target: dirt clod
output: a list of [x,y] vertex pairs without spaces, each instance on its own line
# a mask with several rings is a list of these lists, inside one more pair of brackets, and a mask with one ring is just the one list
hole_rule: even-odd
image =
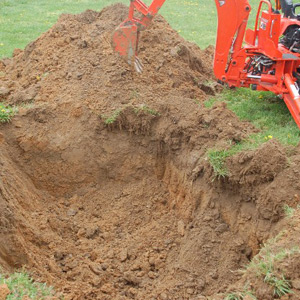
[[1,284],[0,287],[0,300],[6,300],[7,297],[11,292],[8,287],[7,284]]

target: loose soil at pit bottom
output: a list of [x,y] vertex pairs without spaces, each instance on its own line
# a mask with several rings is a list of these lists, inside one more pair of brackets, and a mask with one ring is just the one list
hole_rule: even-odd
[[[126,16],[127,8],[118,4],[98,12],[88,11],[79,15],[63,15],[55,26],[23,50],[16,50],[12,59],[5,59],[0,62],[0,98],[19,107],[19,112],[10,124],[1,124],[0,163],[0,264],[8,270],[26,266],[37,280],[46,281],[64,294],[66,299],[201,299],[201,295],[213,295],[224,291],[241,277],[237,270],[249,262],[267,238],[278,231],[278,222],[282,217],[282,204],[296,205],[299,193],[300,151],[296,148],[287,160],[286,150],[275,141],[270,141],[257,150],[233,156],[228,163],[230,177],[217,181],[205,155],[208,149],[227,146],[240,141],[256,130],[249,123],[241,121],[222,104],[207,110],[201,103],[220,88],[213,81],[211,67],[212,49],[201,50],[194,45],[185,41],[160,17],[156,18],[152,27],[142,34],[140,59],[144,62],[144,73],[138,76],[112,51],[110,40],[113,30]],[[267,290],[260,299],[268,299],[269,295]]]

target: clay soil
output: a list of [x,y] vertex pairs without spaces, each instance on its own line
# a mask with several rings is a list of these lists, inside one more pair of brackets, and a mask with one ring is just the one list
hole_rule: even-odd
[[[0,100],[18,107],[19,112],[9,124],[0,124],[0,264],[7,272],[24,266],[36,279],[52,285],[68,299],[201,299],[222,293],[242,278],[238,270],[248,263],[258,252],[263,242],[281,230],[284,204],[297,205],[300,186],[300,147],[288,152],[276,141],[271,140],[256,150],[236,155],[227,162],[230,174],[226,179],[216,179],[206,157],[207,149],[227,146],[241,141],[256,130],[250,123],[240,121],[223,103],[206,110],[203,100],[217,93],[220,88],[214,81],[211,64],[213,49],[200,50],[197,46],[182,39],[162,17],[157,17],[149,30],[143,32],[140,47],[140,57],[144,65],[144,72],[138,75],[114,53],[110,43],[112,32],[127,15],[127,7],[117,4],[100,12],[88,11],[78,15],[63,15],[51,29],[22,50],[15,50],[13,58],[0,60]],[[272,292],[253,281],[260,289],[259,300],[273,299]],[[298,243],[300,228],[290,230],[291,243]],[[299,268],[288,274],[292,281],[300,277]],[[296,292],[289,299],[299,299]]]

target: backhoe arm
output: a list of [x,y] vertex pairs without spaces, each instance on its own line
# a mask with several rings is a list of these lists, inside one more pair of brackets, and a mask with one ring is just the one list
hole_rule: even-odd
[[[299,128],[300,128],[300,14],[296,14],[295,10],[300,7],[300,3],[293,4],[293,0],[276,0],[274,9],[270,0],[260,0],[256,16],[256,21],[254,29],[246,29],[251,8],[247,0],[215,0],[218,14],[218,24],[214,62],[214,72],[217,78],[231,87],[250,87],[255,90],[271,91],[282,98],[285,102]],[[113,36],[113,47],[129,64],[133,64],[138,72],[142,72],[142,65],[137,57],[139,33],[148,26],[166,0],[153,0],[150,6],[145,5],[141,0],[131,0],[128,18],[118,27]],[[137,11],[141,17],[134,16]]]
[[[145,29],[150,24],[152,20],[166,0],[154,0],[149,7],[142,0],[131,0],[128,18],[123,22],[119,26],[115,31],[112,38],[112,44],[115,51],[122,57],[126,60],[129,65],[133,64],[137,72],[142,72],[142,65],[137,57],[139,36],[140,31]],[[139,13],[142,17],[136,17],[134,13]]]
[[239,51],[241,49],[246,28],[251,8],[247,0],[228,0],[224,1],[220,0],[215,0],[216,5],[218,14],[218,26],[215,50],[214,67],[214,72],[216,76],[219,80],[225,81],[226,79],[225,73],[226,73],[228,64],[230,63],[231,56],[233,56],[235,52]]
[[[250,6],[247,0],[215,0],[218,12],[218,31],[216,45],[216,51],[214,63],[214,70],[218,80],[223,78],[227,68],[227,61],[231,50],[239,49],[241,47],[250,11]],[[152,20],[158,12],[166,0],[153,0],[149,7],[142,0],[131,0],[130,5],[128,18],[123,22],[119,26],[114,33],[112,40],[112,44],[114,49],[120,56],[126,60],[129,65],[134,65],[137,72],[142,72],[142,65],[138,58],[138,45],[140,32],[150,25]],[[134,13],[138,13],[142,16],[137,18]]]

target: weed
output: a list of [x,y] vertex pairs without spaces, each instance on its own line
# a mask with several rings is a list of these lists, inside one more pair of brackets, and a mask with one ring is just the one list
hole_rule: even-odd
[[278,274],[278,271],[275,266],[277,263],[282,261],[286,258],[296,253],[300,253],[299,247],[293,247],[289,249],[282,249],[276,253],[272,250],[272,246],[280,237],[284,235],[284,231],[276,237],[268,241],[264,246],[259,253],[251,262],[248,266],[246,270],[251,270],[255,272],[256,276],[262,276],[265,282],[273,287],[273,291],[274,295],[280,297],[286,294],[291,294],[292,292],[291,287],[289,281],[285,278],[283,274]]
[[250,298],[250,299],[257,300],[256,296],[254,295],[252,291],[246,290],[242,291],[244,292],[235,292],[227,294],[224,300],[242,300],[247,296],[251,297]]
[[231,293],[226,296],[225,299],[226,300],[242,300],[243,298],[241,294],[242,293],[236,292],[235,293]]
[[293,293],[292,289],[291,291],[291,286],[289,282],[283,275],[279,278],[273,274],[269,274],[269,273],[265,276],[264,281],[274,287],[274,296],[282,297],[284,295]]
[[236,154],[243,151],[256,149],[260,143],[255,139],[255,135],[253,135],[248,138],[248,139],[243,141],[239,143],[232,144],[232,140],[228,142],[228,148],[219,150],[220,149],[209,149],[207,153],[207,156],[210,163],[213,168],[215,174],[217,178],[229,176],[229,172],[225,165],[226,161],[227,158]]
[[217,97],[212,97],[210,98],[204,102],[204,106],[207,108],[212,108],[217,101],[218,101]]
[[136,90],[132,90],[130,95],[130,99],[138,99],[139,97],[139,92]]
[[11,292],[12,293],[7,296],[6,300],[16,300],[23,299],[24,296],[28,296],[31,300],[45,299],[49,296],[55,295],[54,294],[53,288],[47,286],[43,283],[34,282],[32,278],[28,274],[24,272],[16,272],[7,277],[0,274],[0,284],[6,284]]
[[123,109],[116,109],[109,117],[103,116],[102,115],[102,119],[103,119],[105,124],[107,125],[112,124],[116,121],[122,110]]
[[197,105],[201,106],[201,101],[200,103],[199,99],[194,99],[194,101]]
[[10,106],[6,106],[2,103],[0,103],[0,122],[3,123],[9,122],[14,115],[15,114],[15,110],[11,107]]
[[211,165],[213,167],[214,173],[217,178],[224,177],[228,176],[229,173],[228,170],[225,165],[225,162],[226,158],[231,154],[227,151],[229,150],[219,150],[209,149],[207,153],[208,158]]
[[140,112],[141,111],[142,111],[151,115],[156,116],[160,116],[160,113],[155,110],[150,108],[146,105],[141,105],[141,106],[134,108],[134,111],[136,114]]
[[284,205],[283,209],[286,216],[290,218],[291,217],[294,215],[295,211],[295,209],[286,204],[287,205]]

